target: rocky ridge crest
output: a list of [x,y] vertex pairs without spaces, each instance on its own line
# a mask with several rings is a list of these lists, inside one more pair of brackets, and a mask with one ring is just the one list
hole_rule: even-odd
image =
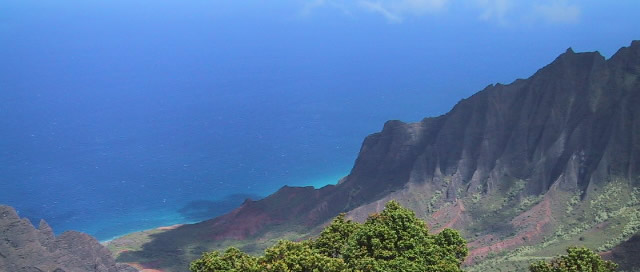
[[43,220],[39,221],[39,228],[35,229],[28,219],[21,219],[12,207],[0,205],[0,271],[15,272],[87,272],[91,271],[100,272],[135,272],[139,271],[125,264],[119,264],[115,262],[109,250],[103,246],[94,238],[84,233],[68,231],[55,238],[52,228]]

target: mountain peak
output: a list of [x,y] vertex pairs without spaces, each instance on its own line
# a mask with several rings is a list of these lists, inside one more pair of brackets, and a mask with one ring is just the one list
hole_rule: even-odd
[[571,74],[575,74],[581,72],[588,72],[596,66],[602,66],[606,61],[605,57],[601,55],[598,51],[590,52],[582,52],[576,53],[571,47],[561,54],[551,63],[537,71],[532,78],[538,78],[541,76],[546,81],[559,79]]
[[54,233],[52,229],[47,222],[43,219],[41,219],[38,229],[38,237],[41,245],[50,250],[51,251],[53,251],[53,244],[54,246],[55,237]]
[[622,47],[611,57],[610,61],[616,64],[632,69],[638,69],[638,66],[640,66],[640,40],[634,40],[629,47]]
[[564,54],[575,54],[575,51],[571,48],[573,47],[569,47],[569,49],[568,47]]
[[41,219],[39,223],[39,227],[38,230],[43,231],[50,231],[51,229],[51,228],[47,222],[43,219]]

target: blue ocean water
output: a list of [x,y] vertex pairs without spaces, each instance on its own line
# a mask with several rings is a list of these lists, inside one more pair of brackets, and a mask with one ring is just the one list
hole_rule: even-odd
[[68,1],[3,0],[0,7],[0,203],[11,205],[35,223],[43,218],[57,231],[82,230],[104,241],[132,231],[208,219],[237,207],[247,198],[259,199],[285,185],[318,187],[336,182],[350,171],[364,137],[381,129],[387,119],[413,121],[445,113],[459,100],[494,82],[508,83],[517,78],[527,77],[571,46],[580,50],[601,50],[607,56],[640,34],[630,21],[637,20],[632,7],[587,21],[600,6],[583,9],[585,24],[549,24],[509,26],[479,20],[479,13],[469,8],[447,16],[410,16],[401,21],[390,21],[373,12],[344,9],[327,1],[238,2],[227,1]]
[[[361,105],[353,98],[327,97],[310,93],[271,93],[267,90],[257,93],[212,91],[201,93],[182,91],[173,96],[166,94],[159,96],[154,91],[135,93],[91,92],[91,96],[58,98],[58,92],[42,92],[27,100],[5,104],[20,106],[10,111],[24,114],[13,119],[5,119],[4,125],[12,128],[5,133],[12,135],[3,139],[3,179],[1,196],[4,202],[16,206],[22,216],[27,216],[35,222],[43,217],[58,231],[78,229],[104,240],[130,231],[207,219],[237,206],[246,198],[259,198],[273,192],[283,185],[320,186],[336,182],[349,172],[364,136],[380,129],[384,121],[398,112],[406,114],[403,119],[410,119],[404,104],[393,105],[391,99],[368,97],[369,92],[360,94],[368,102]],[[375,106],[375,100],[382,100],[384,105]]]

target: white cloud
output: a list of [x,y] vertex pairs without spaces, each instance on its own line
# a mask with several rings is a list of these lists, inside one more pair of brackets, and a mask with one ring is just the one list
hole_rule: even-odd
[[432,13],[437,12],[443,10],[449,1],[450,0],[406,0],[402,1],[396,1],[396,9],[403,12],[410,13],[417,15],[422,15],[428,13]]
[[533,10],[534,16],[538,17],[544,21],[548,23],[575,23],[579,22],[581,13],[581,9],[576,5],[570,4],[565,1],[553,1],[555,2],[540,4],[536,4]]
[[578,0],[535,0],[531,1],[513,0],[360,0],[356,1],[350,0],[307,0],[301,14],[307,16],[315,9],[327,7],[339,10],[346,15],[351,16],[363,11],[374,13],[381,16],[391,23],[401,23],[409,16],[421,16],[439,14],[445,12],[471,12],[470,18],[476,18],[481,21],[493,22],[503,26],[511,26],[515,24],[542,22],[552,24],[576,23],[580,21],[581,9],[578,4],[572,4]]
[[338,10],[347,16],[352,16],[351,11],[349,7],[341,2],[329,0],[314,0],[312,1],[307,1],[304,5],[299,15],[304,16],[302,17],[310,16],[314,10],[321,8],[328,7]]
[[386,18],[389,22],[396,23],[402,22],[407,15],[419,16],[431,13],[436,13],[444,9],[450,0],[387,0],[383,1],[361,0],[358,2],[360,7],[368,11],[374,12],[379,14]]
[[486,21],[495,21],[505,26],[508,22],[507,18],[508,14],[513,7],[512,1],[508,0],[477,0],[476,2],[480,9],[480,14],[479,19]]
[[393,12],[392,12],[387,8],[380,2],[376,2],[366,1],[362,0],[364,1],[359,1],[359,5],[365,9],[373,12],[378,13],[387,19],[389,22],[396,23],[402,22],[402,17],[401,17]]
[[312,12],[312,11],[325,5],[326,0],[313,0],[315,1],[310,1],[305,4],[300,12],[300,15],[305,16],[309,16]]
[[512,26],[513,24],[530,23],[542,23],[557,24],[576,23],[580,21],[581,8],[576,4],[571,4],[571,0],[544,0],[528,1],[506,0],[475,0],[476,4],[480,11],[480,19],[486,21],[492,21],[504,26]]

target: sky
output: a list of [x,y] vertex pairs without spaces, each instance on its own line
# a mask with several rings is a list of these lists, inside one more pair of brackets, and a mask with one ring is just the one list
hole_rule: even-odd
[[155,0],[61,0],[57,1],[0,0],[0,203],[12,205],[33,222],[45,217],[57,231],[80,229],[104,239],[132,230],[191,220],[201,220],[227,210],[214,209],[197,218],[189,217],[201,211],[184,211],[190,207],[237,206],[247,197],[260,198],[285,185],[326,185],[349,173],[365,135],[379,131],[386,120],[395,119],[411,122],[446,113],[460,100],[494,83],[507,83],[530,76],[571,46],[575,51],[598,51],[607,57],[640,36],[640,2],[635,0],[603,1],[549,0],[529,1],[499,0],[285,0],[281,1]]

